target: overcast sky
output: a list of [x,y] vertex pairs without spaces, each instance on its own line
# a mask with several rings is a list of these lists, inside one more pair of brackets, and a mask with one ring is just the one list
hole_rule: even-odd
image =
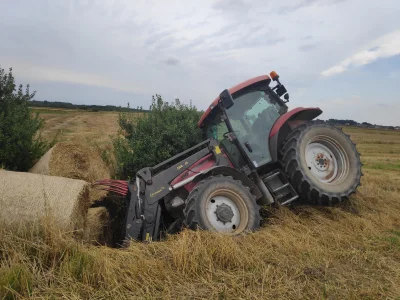
[[29,83],[37,93],[36,100],[63,101],[82,104],[103,104],[141,106],[148,108],[153,94],[161,94],[167,101],[177,97],[186,102],[192,101],[200,109],[205,109],[221,91],[247,79],[276,70],[290,93],[290,108],[301,106],[317,106],[324,110],[322,118],[345,118],[387,125],[400,125],[400,0],[282,0],[278,1],[262,0],[204,0],[200,1],[160,0],[141,1],[137,0],[59,0],[0,0],[0,65],[4,68],[12,67],[18,83]]

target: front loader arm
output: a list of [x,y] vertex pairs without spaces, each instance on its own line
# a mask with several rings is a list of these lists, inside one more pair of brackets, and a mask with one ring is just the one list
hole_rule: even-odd
[[[163,162],[152,168],[144,168],[137,172],[135,180],[129,183],[129,200],[125,231],[125,240],[135,239],[136,240],[158,240],[159,236],[159,225],[161,213],[160,200],[173,191],[173,187],[170,184],[175,178],[184,172],[200,159],[210,153],[214,154],[216,165],[228,165],[228,161],[222,154],[218,147],[217,140],[211,139],[203,142]],[[201,147],[203,148],[182,160],[182,157],[189,155],[192,152]],[[179,159],[180,161],[172,165],[170,164]],[[157,172],[161,169],[165,170]]]

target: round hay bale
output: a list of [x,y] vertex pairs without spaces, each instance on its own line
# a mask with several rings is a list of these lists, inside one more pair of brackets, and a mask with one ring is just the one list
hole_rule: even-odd
[[87,217],[84,232],[84,240],[88,243],[96,245],[109,245],[112,234],[110,224],[110,215],[108,211],[105,207],[94,207],[88,209]]
[[69,142],[62,142],[57,144],[46,153],[35,165],[29,172],[39,174],[65,177],[75,179],[80,179],[92,183],[99,179],[110,178],[110,171],[99,155],[98,152],[86,146]]
[[51,175],[50,172],[49,163],[54,147],[53,147],[44,154],[41,158],[29,171],[31,173],[46,175]]
[[[78,179],[84,180],[90,183],[94,183],[97,180],[109,178],[111,177],[109,169],[99,155],[98,152],[86,146],[69,142],[62,142],[57,144],[52,148],[33,166],[29,172],[32,173]],[[102,199],[108,194],[104,191],[93,188],[90,191],[90,201],[94,202]]]
[[64,231],[82,231],[84,227],[85,219],[89,205],[89,192],[88,185],[85,181],[66,178],[10,171],[0,171],[0,222],[6,226],[10,226],[14,228],[22,225],[41,222],[45,219],[54,221],[58,228]]

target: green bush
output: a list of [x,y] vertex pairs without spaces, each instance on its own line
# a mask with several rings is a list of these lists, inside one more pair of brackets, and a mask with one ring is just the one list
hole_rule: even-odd
[[39,118],[37,113],[35,117],[28,106],[29,102],[34,96],[35,92],[31,94],[29,91],[29,85],[26,86],[25,93],[21,84],[17,90],[14,78],[12,72],[12,68],[7,74],[0,66],[0,166],[9,170],[26,171],[31,167],[38,158],[42,156],[49,146],[45,141],[41,139],[39,132],[43,125],[43,120]]
[[114,140],[115,155],[117,163],[117,172],[121,178],[133,177],[140,168],[153,166],[193,146],[202,141],[202,135],[201,130],[196,126],[201,114],[192,104],[188,105],[182,104],[177,99],[175,103],[171,104],[162,100],[161,96],[157,95],[152,100],[150,112],[139,118],[134,113],[122,113],[119,117],[119,125],[122,132],[123,136]]

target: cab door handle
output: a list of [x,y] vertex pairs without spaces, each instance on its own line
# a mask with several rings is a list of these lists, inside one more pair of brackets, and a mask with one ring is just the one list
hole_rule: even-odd
[[252,148],[248,142],[245,142],[245,145],[249,151],[250,152],[252,153],[253,152]]

